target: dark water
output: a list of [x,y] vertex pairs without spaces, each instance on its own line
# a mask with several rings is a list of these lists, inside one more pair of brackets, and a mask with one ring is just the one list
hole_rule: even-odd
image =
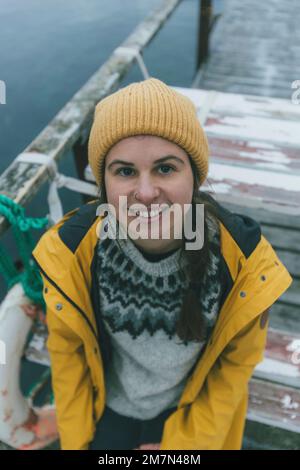
[[[12,161],[38,134],[74,94],[107,59],[115,48],[120,45],[138,24],[150,13],[161,4],[161,0],[63,0],[0,0],[0,79],[6,83],[6,104],[0,106],[0,175]],[[196,64],[197,21],[199,4],[199,0],[184,0],[178,7],[144,52],[144,59],[150,74],[174,86],[190,86],[195,75]],[[42,217],[48,213],[47,196],[48,183],[26,208],[28,215]],[[61,188],[60,192],[65,212],[81,203],[80,195]],[[138,66],[134,65],[130,72],[122,82],[121,86],[144,79]],[[60,171],[71,176],[75,175],[71,152],[59,165]],[[9,232],[0,240],[17,259],[18,253]],[[5,292],[4,280],[0,277],[0,300]],[[36,233],[34,239],[38,239],[41,233]]]
[[[113,50],[125,39],[139,22],[155,8],[161,4],[161,0],[67,0],[63,2],[59,0],[0,0],[0,79],[5,81],[7,89],[7,104],[0,107],[0,174],[4,170],[17,154],[46,126],[49,121],[110,55]],[[194,76],[195,67],[198,0],[184,0],[145,52],[145,61],[150,74],[177,86],[189,86]],[[124,82],[143,79],[139,67],[135,67]]]

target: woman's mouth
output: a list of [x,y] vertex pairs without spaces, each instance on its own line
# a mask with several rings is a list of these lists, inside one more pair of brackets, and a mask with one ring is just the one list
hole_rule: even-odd
[[161,218],[161,214],[166,211],[169,207],[168,205],[167,207],[159,209],[160,210],[138,211],[134,211],[130,209],[128,211],[128,215],[131,216],[136,217],[140,220],[144,222],[150,222],[155,221]]

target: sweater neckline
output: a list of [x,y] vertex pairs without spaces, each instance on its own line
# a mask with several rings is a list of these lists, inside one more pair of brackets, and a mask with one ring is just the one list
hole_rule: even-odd
[[138,248],[139,250],[143,256],[147,260],[151,262],[156,262],[169,257],[172,254],[176,252],[179,248],[174,249],[164,253],[150,253],[145,251],[139,247]]
[[107,233],[110,238],[112,238],[115,243],[118,242],[125,256],[129,257],[133,263],[137,266],[144,272],[150,275],[162,277],[173,273],[180,270],[180,267],[186,266],[187,261],[184,255],[183,250],[181,247],[175,250],[170,251],[170,254],[165,256],[161,259],[151,261],[144,256],[142,252],[128,235],[122,225],[118,223],[118,222],[112,213],[108,210],[108,215],[105,220],[105,223],[108,223],[108,228]]

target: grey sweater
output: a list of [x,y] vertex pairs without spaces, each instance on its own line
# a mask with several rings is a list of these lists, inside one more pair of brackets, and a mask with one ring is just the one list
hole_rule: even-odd
[[[187,376],[202,352],[214,326],[219,312],[219,302],[221,289],[220,279],[219,231],[217,226],[210,224],[210,238],[212,242],[211,261],[203,286],[203,294],[199,301],[201,303],[207,331],[205,340],[200,342],[183,342],[176,333],[176,320],[180,312],[184,293],[188,283],[178,264],[181,248],[166,255],[152,257],[141,251],[130,238],[118,239],[122,252],[115,240],[108,238],[98,240],[97,255],[97,274],[99,282],[99,289],[101,312],[105,328],[110,338],[112,349],[112,360],[105,377],[106,387],[106,405],[120,414],[142,420],[154,418],[163,411],[177,405],[186,383]],[[108,233],[113,233],[110,224]],[[121,233],[117,224],[117,234]],[[112,220],[109,214],[108,221]],[[184,257],[183,264],[187,262]]]

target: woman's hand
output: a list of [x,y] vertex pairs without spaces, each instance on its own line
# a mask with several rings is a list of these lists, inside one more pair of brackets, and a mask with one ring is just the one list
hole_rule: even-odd
[[41,305],[32,303],[28,304],[25,304],[21,305],[22,308],[25,314],[33,320],[38,319],[41,321],[39,322],[46,324],[46,317]]
[[[54,409],[41,409],[35,408],[34,410],[30,409],[30,415],[28,419],[26,424],[19,426],[21,429],[23,426],[26,431],[32,432],[32,439],[30,443],[21,445],[17,448],[20,450],[37,450],[42,449],[51,444],[59,438],[57,425],[56,418],[56,413]],[[16,427],[16,432],[18,429]]]
[[139,448],[135,448],[132,450],[159,450],[160,448],[160,443],[155,443],[157,444],[143,444],[138,447]]

